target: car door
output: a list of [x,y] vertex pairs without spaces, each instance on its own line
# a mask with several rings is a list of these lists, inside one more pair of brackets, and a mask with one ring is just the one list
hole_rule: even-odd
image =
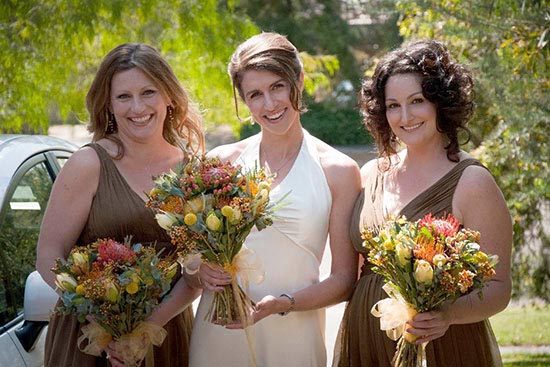
[[[21,332],[16,333],[24,325],[23,303],[24,299],[25,283],[28,275],[35,269],[36,253],[36,246],[41,223],[51,191],[54,180],[60,169],[71,153],[63,151],[51,151],[35,155],[27,159],[18,169],[12,178],[6,190],[6,199],[3,206],[0,210],[0,366],[43,366],[43,349],[45,334],[42,328],[46,321],[38,328],[38,339],[21,343]],[[44,314],[48,314],[47,309]]]

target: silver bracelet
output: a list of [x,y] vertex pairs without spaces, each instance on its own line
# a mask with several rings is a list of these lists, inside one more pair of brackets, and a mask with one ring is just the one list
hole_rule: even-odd
[[284,293],[279,296],[281,297],[285,297],[289,299],[291,303],[290,307],[287,311],[283,312],[279,312],[280,317],[281,316],[284,316],[294,310],[295,306],[295,300],[291,295]]

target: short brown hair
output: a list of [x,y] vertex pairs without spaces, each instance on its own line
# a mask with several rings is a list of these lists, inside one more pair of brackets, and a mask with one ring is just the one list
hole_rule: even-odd
[[443,43],[433,40],[419,40],[413,41],[398,49],[391,51],[380,60],[375,69],[373,77],[364,77],[359,95],[359,104],[366,127],[377,143],[380,156],[387,158],[396,153],[397,145],[396,137],[390,127],[386,117],[385,94],[385,87],[388,79],[392,76],[398,74],[413,73],[421,76],[422,95],[436,106],[437,116],[437,128],[439,132],[445,134],[448,139],[448,143],[445,147],[448,159],[455,162],[459,160],[458,155],[459,151],[458,130],[464,130],[469,140],[470,133],[466,125],[473,114],[474,108],[474,83],[470,73],[464,66],[451,59],[449,52]]
[[238,46],[232,56],[228,66],[228,72],[232,81],[237,115],[238,117],[238,112],[235,88],[244,101],[244,98],[241,83],[245,72],[249,70],[264,70],[269,71],[285,79],[290,85],[290,100],[293,107],[296,111],[305,112],[306,110],[302,102],[302,95],[299,85],[300,75],[303,69],[296,47],[284,36],[277,33],[265,32],[250,38]]
[[109,52],[103,60],[88,92],[86,99],[86,105],[90,115],[90,121],[87,128],[93,135],[93,142],[105,138],[110,139],[117,144],[119,151],[117,158],[122,158],[124,150],[120,140],[107,130],[108,123],[111,113],[109,109],[110,104],[111,82],[115,74],[124,71],[137,68],[148,76],[162,92],[167,96],[171,103],[173,119],[170,118],[168,112],[164,122],[163,131],[164,139],[171,144],[195,152],[204,151],[204,135],[202,129],[202,120],[197,107],[190,101],[186,92],[178,80],[170,66],[157,50],[147,44],[137,43],[126,43],[118,46]]

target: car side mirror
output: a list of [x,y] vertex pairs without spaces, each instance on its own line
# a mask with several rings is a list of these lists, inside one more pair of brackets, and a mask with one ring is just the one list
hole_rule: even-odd
[[28,321],[49,321],[51,312],[55,309],[55,306],[59,298],[58,294],[46,283],[37,271],[33,271],[27,278],[24,295],[24,319]]

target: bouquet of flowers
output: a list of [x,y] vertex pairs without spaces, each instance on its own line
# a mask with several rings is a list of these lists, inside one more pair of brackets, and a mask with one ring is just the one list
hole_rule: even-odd
[[425,366],[425,343],[415,346],[416,337],[405,331],[405,323],[418,313],[435,309],[445,302],[455,300],[459,297],[475,290],[482,298],[482,288],[495,273],[494,268],[499,258],[495,255],[491,256],[481,251],[479,244],[480,236],[479,232],[460,227],[458,220],[450,214],[443,218],[435,218],[430,214],[415,222],[407,221],[405,217],[390,218],[381,229],[366,228],[362,233],[363,245],[369,250],[368,261],[374,265],[373,271],[385,277],[384,291],[391,297],[380,301],[370,310],[373,315],[381,318],[381,327],[392,340],[399,340],[392,364],[396,367],[416,367]]
[[[137,244],[131,245],[128,237],[123,244],[110,239],[100,239],[90,245],[73,247],[65,263],[58,259],[52,270],[56,275],[56,284],[62,292],[61,297],[63,304],[55,311],[62,314],[73,314],[82,324],[88,319],[90,323],[82,327],[83,334],[78,340],[78,345],[84,353],[99,356],[107,345],[114,339],[114,347],[120,355],[126,366],[138,366],[146,355],[149,343],[160,346],[166,335],[166,331],[162,328],[144,321],[158,304],[160,299],[170,290],[171,281],[176,275],[178,264],[171,256],[160,257],[154,247]],[[89,343],[84,347],[80,347],[87,339]]]
[[264,170],[255,168],[245,172],[241,167],[227,162],[223,163],[217,158],[195,157],[186,165],[157,177],[147,204],[157,212],[156,218],[160,226],[167,230],[173,243],[178,247],[180,261],[188,273],[193,273],[186,266],[198,256],[207,261],[218,264],[234,277],[232,284],[225,287],[224,292],[216,292],[212,303],[206,316],[211,322],[223,325],[240,321],[244,327],[252,324],[248,313],[255,305],[239,284],[238,279],[246,290],[250,281],[260,283],[263,279],[264,273],[262,264],[252,251],[243,247],[243,243],[253,227],[262,230],[273,223],[273,214],[280,204],[270,202],[269,197],[271,180]]

